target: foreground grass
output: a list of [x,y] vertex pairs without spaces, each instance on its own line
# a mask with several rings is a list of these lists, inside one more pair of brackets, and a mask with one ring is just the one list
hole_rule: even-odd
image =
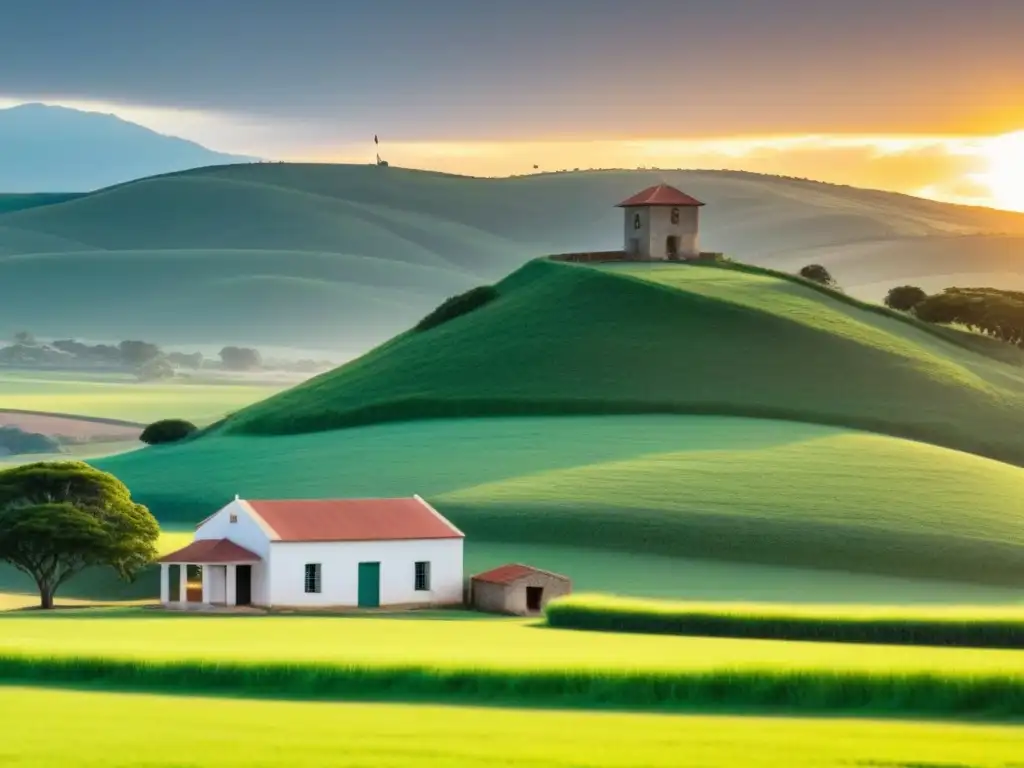
[[547,625],[558,628],[658,634],[886,644],[1007,648],[1024,649],[1024,606],[1016,609],[947,608],[915,609],[893,606],[844,606],[725,605],[642,600],[603,595],[575,595],[555,601],[546,607]]
[[124,374],[93,374],[86,372],[56,372],[0,370],[0,401],[4,408],[119,419],[144,423],[167,417],[182,417],[202,422],[212,420],[278,392],[285,387],[255,384],[183,383],[141,383]]
[[473,618],[473,614],[412,615],[391,618],[278,616],[264,617],[192,617],[129,609],[82,611],[65,610],[48,616],[11,614],[0,618],[0,679],[28,683],[75,684],[86,682],[150,691],[209,692],[300,698],[490,702],[528,705],[636,709],[764,708],[790,712],[858,712],[1014,717],[1024,715],[1024,653],[1015,651],[894,647],[587,633],[547,629],[519,620]]
[[[682,764],[721,768],[836,768],[850,766],[957,766],[961,768],[1004,768],[1018,759],[1024,747],[1024,732],[1021,728],[955,724],[646,715],[397,705],[251,701],[25,688],[0,688],[0,711],[4,712],[5,737],[0,748],[4,766],[77,765],[221,768],[356,766],[387,768],[450,766],[489,768],[498,764],[541,768],[674,768]],[[54,738],[53,723],[60,723],[60,738]],[[181,734],[187,721],[187,739]]]

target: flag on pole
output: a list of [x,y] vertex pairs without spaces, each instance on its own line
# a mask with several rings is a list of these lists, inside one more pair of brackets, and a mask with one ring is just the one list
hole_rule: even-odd
[[379,144],[377,135],[375,135],[374,138],[375,145]]

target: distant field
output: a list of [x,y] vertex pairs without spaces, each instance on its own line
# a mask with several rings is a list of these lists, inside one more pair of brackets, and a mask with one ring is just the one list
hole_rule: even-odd
[[[1021,728],[956,724],[706,716],[677,716],[399,705],[256,701],[7,687],[0,689],[0,709],[5,713],[4,764],[18,766],[93,764],[118,768],[143,764],[156,768],[279,768],[282,759],[295,768],[364,768],[448,767],[489,768],[499,765],[563,768],[598,766],[605,768],[677,768],[682,763],[712,768],[846,768],[850,766],[1007,768],[1024,752],[1024,733]],[[191,717],[187,738],[182,738],[182,712],[216,712],[216,718]],[[60,739],[53,738],[52,723],[61,722]]]
[[183,382],[163,383],[142,383],[127,375],[78,372],[48,372],[0,370],[0,408],[36,411],[59,414],[101,417],[146,423],[165,417],[181,417],[203,422],[213,421],[229,412],[257,401],[284,388],[285,384],[279,386],[211,383],[193,384]]
[[786,642],[612,634],[547,629],[525,620],[474,617],[469,613],[410,614],[394,617],[211,616],[163,615],[142,609],[61,610],[48,615],[10,613],[0,617],[0,679],[16,682],[65,684],[84,681],[151,691],[210,692],[307,698],[312,697],[523,703],[547,706],[687,709],[718,705],[818,712],[858,711],[983,716],[1024,716],[1024,651],[1013,651]]

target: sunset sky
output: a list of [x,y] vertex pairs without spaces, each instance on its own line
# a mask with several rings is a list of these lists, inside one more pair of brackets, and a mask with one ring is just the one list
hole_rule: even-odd
[[381,137],[381,153],[393,164],[488,176],[579,167],[678,167],[733,168],[808,177],[1024,210],[1024,0],[520,0],[503,4],[471,0],[73,0],[17,0],[5,9],[0,61],[0,106],[38,100],[105,111],[222,150],[276,159],[363,162],[373,159],[373,134]]

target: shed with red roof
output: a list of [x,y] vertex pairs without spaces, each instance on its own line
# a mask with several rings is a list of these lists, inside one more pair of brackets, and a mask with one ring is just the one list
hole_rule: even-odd
[[539,614],[550,600],[571,593],[571,580],[566,576],[519,563],[510,563],[473,576],[471,580],[471,601],[474,608],[483,611],[527,616]]
[[170,607],[209,605],[309,608],[451,605],[463,602],[463,533],[419,496],[407,498],[306,500],[235,500],[197,525],[194,542],[161,558],[161,602]]

